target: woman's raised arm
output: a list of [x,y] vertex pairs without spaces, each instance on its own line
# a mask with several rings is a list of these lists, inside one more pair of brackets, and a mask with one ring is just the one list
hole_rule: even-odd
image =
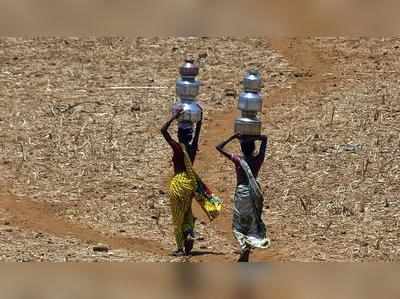
[[264,161],[265,157],[266,149],[267,149],[268,137],[265,135],[260,135],[254,140],[260,140],[261,142],[261,143],[258,155],[257,156],[257,160]]
[[203,110],[201,106],[199,105],[198,105],[201,111],[201,117],[199,122],[197,123],[195,133],[192,144],[193,152],[196,153],[198,149],[198,145],[200,133],[201,131],[203,115]]
[[220,144],[216,146],[216,149],[222,154],[229,159],[232,160],[232,154],[229,153],[225,150],[224,149],[225,146],[233,140],[235,139],[239,139],[240,137],[240,135],[238,134],[234,134],[236,135],[233,135],[226,140],[224,141]]
[[161,132],[165,139],[172,148],[174,143],[175,145],[176,141],[174,140],[173,140],[168,131],[169,128],[172,122],[178,118],[183,112],[183,109],[180,109],[162,126],[161,131]]

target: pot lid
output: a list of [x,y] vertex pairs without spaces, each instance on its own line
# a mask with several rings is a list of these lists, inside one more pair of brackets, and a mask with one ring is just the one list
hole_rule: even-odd
[[198,75],[199,71],[199,67],[195,64],[193,59],[189,58],[187,58],[182,66],[180,66],[179,71],[181,76],[184,77],[195,77]]

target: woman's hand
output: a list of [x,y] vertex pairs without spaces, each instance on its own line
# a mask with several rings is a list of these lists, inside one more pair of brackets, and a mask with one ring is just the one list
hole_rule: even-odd
[[183,107],[179,106],[181,107],[178,107],[175,111],[173,115],[173,119],[176,119],[181,116],[184,112],[184,111]]
[[226,140],[216,146],[216,149],[222,154],[229,159],[233,161],[232,159],[233,155],[224,150],[224,148],[225,146],[236,138],[240,138],[241,135],[238,133],[237,133],[233,135]]
[[162,126],[161,131],[161,132],[167,140],[170,144],[170,142],[172,139],[169,134],[168,131],[168,129],[172,122],[178,118],[183,112],[183,107],[178,107],[173,113],[172,117]]

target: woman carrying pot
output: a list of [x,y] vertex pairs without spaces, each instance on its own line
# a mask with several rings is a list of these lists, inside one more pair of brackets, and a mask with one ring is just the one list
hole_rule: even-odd
[[[256,179],[264,161],[267,145],[267,136],[263,135],[257,136],[242,136],[239,134],[235,134],[228,139],[217,146],[217,150],[234,163],[236,170],[237,182],[234,197],[233,222],[233,233],[240,245],[240,253],[239,262],[248,262],[251,249],[256,248],[268,248],[270,244],[267,234],[266,227],[262,219],[262,214],[264,198],[259,184]],[[241,148],[242,155],[235,155],[227,152],[224,147],[235,139],[239,139]],[[259,152],[255,156],[255,143],[256,139],[261,141]]]
[[194,197],[206,214],[210,221],[214,220],[220,213],[222,206],[222,201],[210,191],[193,169],[193,165],[198,149],[199,136],[201,130],[203,109],[199,106],[201,113],[201,117],[196,126],[194,137],[193,136],[193,123],[186,121],[178,121],[178,142],[173,139],[168,132],[169,127],[173,121],[178,119],[185,111],[181,108],[177,109],[170,120],[162,127],[161,132],[173,151],[173,155],[172,159],[174,167],[174,175],[169,184],[168,193],[170,199],[170,203],[175,233],[175,237],[177,248],[173,253],[174,256],[179,256],[190,255],[194,242],[194,225],[195,219],[192,213],[192,200]]
[[194,243],[194,219],[191,206],[196,187],[196,183],[193,175],[191,166],[195,159],[198,148],[198,142],[202,124],[202,119],[197,123],[194,138],[193,137],[193,127],[191,122],[179,122],[178,129],[178,142],[171,137],[168,130],[172,122],[178,119],[183,112],[182,108],[176,111],[168,122],[162,127],[161,132],[165,139],[173,150],[173,155],[172,160],[174,168],[174,175],[169,184],[169,188],[168,192],[170,199],[171,210],[172,214],[175,232],[175,237],[177,248],[173,253],[174,256],[182,256],[190,254]]

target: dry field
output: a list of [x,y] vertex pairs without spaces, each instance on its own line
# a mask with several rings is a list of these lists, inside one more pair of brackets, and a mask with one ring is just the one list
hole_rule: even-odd
[[[267,204],[264,216],[273,243],[270,249],[256,252],[252,261],[399,261],[400,205],[398,198],[400,190],[400,88],[399,61],[400,39],[357,39],[335,38],[285,39],[278,40],[217,38],[127,39],[123,38],[69,39],[56,38],[22,39],[2,38],[0,42],[0,260],[5,261],[235,261],[237,246],[231,235],[231,199],[235,182],[233,167],[215,152],[214,146],[232,133],[241,78],[248,67],[258,67],[265,79],[263,120],[265,132],[270,141],[267,159],[260,174]],[[159,128],[167,120],[170,106],[175,100],[175,81],[178,75],[177,69],[186,54],[194,55],[200,66],[200,79],[203,83],[199,98],[205,109],[205,127],[201,136],[201,147],[195,167],[204,179],[225,201],[224,214],[210,225],[195,205],[199,236],[193,258],[176,259],[167,255],[174,247],[166,184],[172,170],[170,161],[171,151],[159,133]]]

